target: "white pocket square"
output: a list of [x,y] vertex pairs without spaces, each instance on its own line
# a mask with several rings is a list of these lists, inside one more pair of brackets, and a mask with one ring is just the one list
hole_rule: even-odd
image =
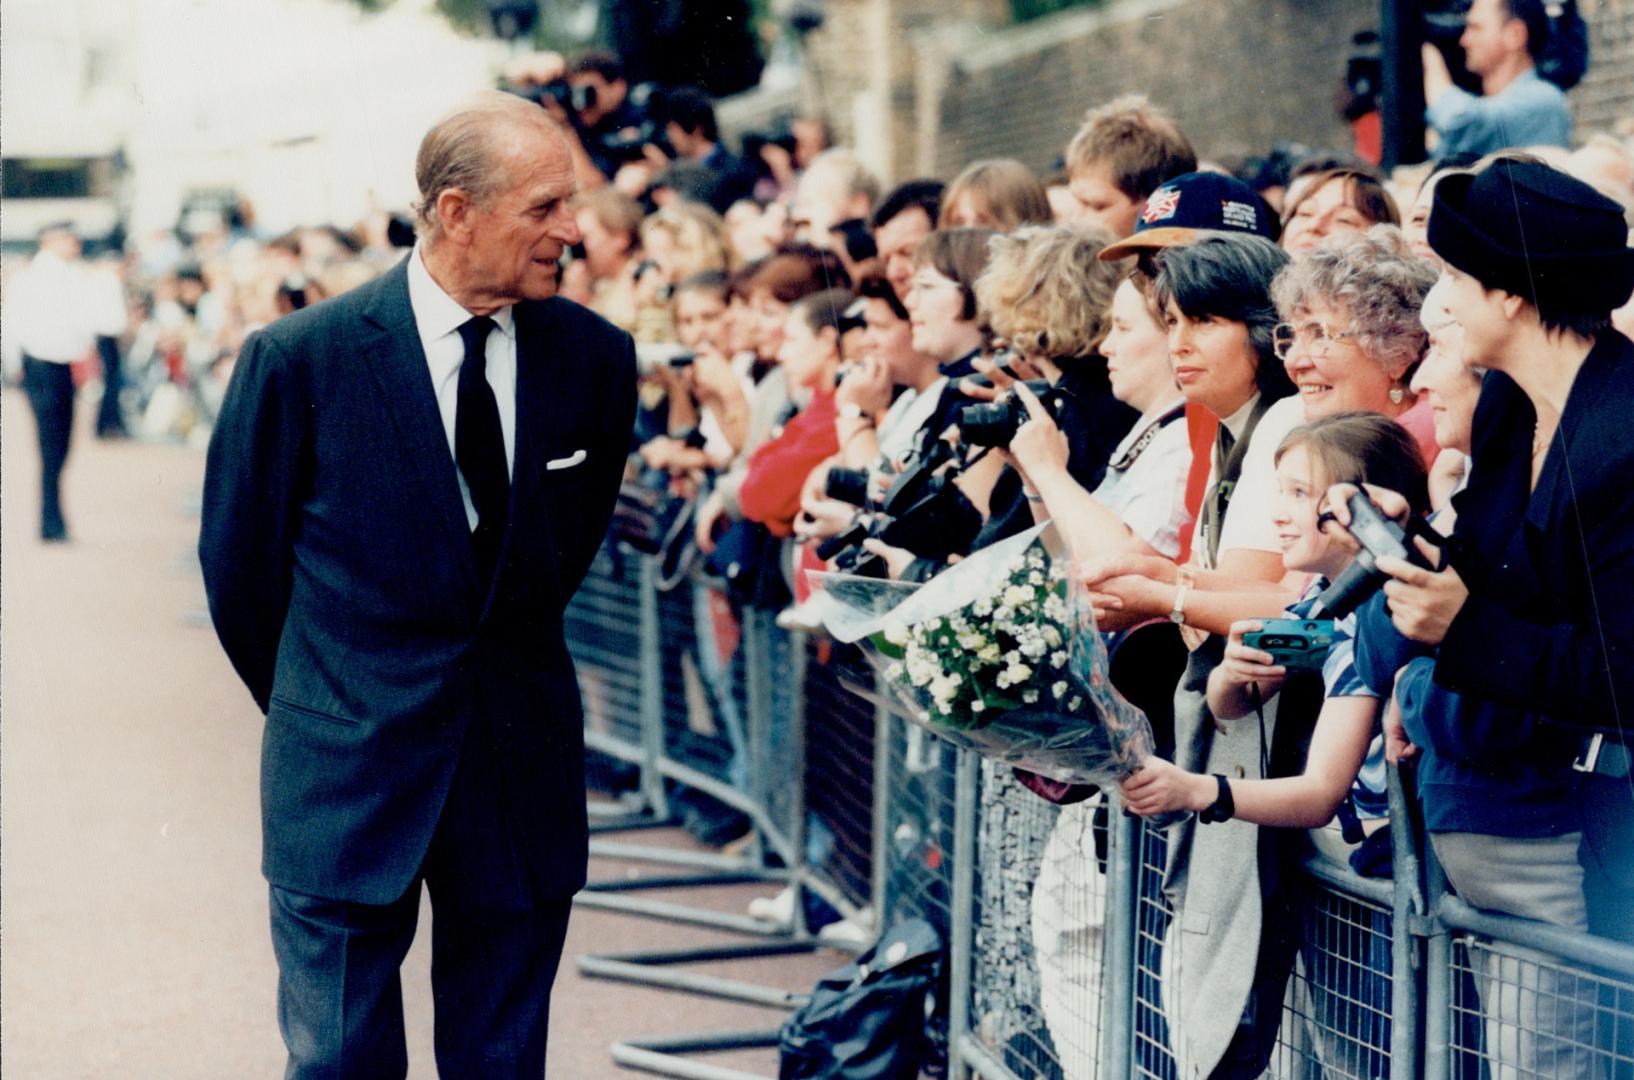
[[546,465],[547,471],[556,471],[571,468],[584,462],[587,458],[587,452],[583,449],[579,449],[569,456],[548,461]]

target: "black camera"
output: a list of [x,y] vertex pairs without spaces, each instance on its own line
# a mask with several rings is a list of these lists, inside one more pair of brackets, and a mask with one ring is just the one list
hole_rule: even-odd
[[1387,556],[1407,561],[1426,569],[1435,570],[1408,541],[1410,537],[1421,536],[1440,546],[1444,539],[1430,529],[1418,518],[1412,518],[1405,529],[1386,517],[1364,492],[1358,491],[1347,502],[1351,519],[1348,530],[1361,547],[1353,562],[1318,596],[1316,610],[1325,617],[1340,619],[1352,613],[1382,587],[1389,577],[1377,568],[1377,559]]
[[[1028,409],[1014,391],[997,401],[964,406],[957,424],[961,441],[968,446],[1007,448],[1019,427],[1029,419]],[[1048,413],[1059,422],[1065,397],[1045,380],[1031,380],[1024,384],[1033,392]]]
[[869,475],[866,470],[843,468],[831,468],[827,475],[825,486],[826,497],[860,507],[866,507],[869,502]]

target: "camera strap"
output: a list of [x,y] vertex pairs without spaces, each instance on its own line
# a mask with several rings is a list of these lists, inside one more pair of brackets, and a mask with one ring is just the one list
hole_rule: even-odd
[[1261,692],[1257,682],[1250,682],[1248,686],[1249,696],[1257,718],[1259,730],[1260,779],[1270,779],[1270,750]]
[[1216,565],[1222,522],[1227,511],[1255,429],[1272,403],[1262,394],[1253,407],[1240,437],[1233,438],[1223,422],[1219,426],[1214,447],[1216,482],[1205,495],[1201,512],[1200,534],[1210,567]]
[[1131,468],[1141,455],[1151,444],[1165,427],[1184,416],[1185,404],[1183,400],[1147,427],[1131,446],[1121,455],[1109,463],[1108,468],[1113,471],[1123,472]]

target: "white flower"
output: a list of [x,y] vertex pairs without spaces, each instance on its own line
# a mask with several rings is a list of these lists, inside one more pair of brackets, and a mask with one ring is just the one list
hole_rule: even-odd
[[1005,589],[1002,595],[1003,603],[1011,607],[1021,607],[1028,604],[1033,598],[1033,592],[1022,585],[1011,585]]
[[1068,710],[1074,712],[1078,711],[1081,707],[1083,703],[1083,699],[1075,695],[1068,701]]
[[1063,637],[1057,626],[1047,624],[1042,628],[1041,635],[1050,648],[1059,648],[1063,641]]
[[1035,704],[1038,702],[1040,695],[1036,689],[1030,689],[1023,692],[1023,701],[1027,704]]
[[989,615],[993,612],[994,606],[991,597],[983,597],[972,606],[972,610],[974,614],[980,617],[985,617]]
[[985,647],[981,648],[977,654],[978,658],[984,661],[993,662],[998,661],[1001,655],[1001,651],[997,643],[989,643]]
[[898,622],[891,622],[886,625],[884,629],[885,640],[892,645],[903,646],[907,644],[910,639],[910,632],[906,626]]
[[1066,694],[1069,688],[1068,683],[1064,680],[1053,683],[1050,689],[1052,696],[1057,699],[1063,698]]
[[1014,616],[1014,612],[1012,608],[1008,606],[1000,606],[993,612],[993,620],[995,625],[1000,628],[1007,628],[1012,621]]
[[1037,570],[1033,570],[1028,575],[1027,579],[1028,583],[1034,586],[1039,586],[1043,585],[1045,579],[1042,573]]
[[1011,673],[1007,670],[1000,671],[996,678],[996,684],[1001,689],[1008,688],[1012,682]]
[[1032,676],[1032,669],[1026,664],[1015,662],[1002,673],[1008,676],[1012,684],[1024,682]]
[[901,681],[905,671],[903,663],[891,663],[886,670],[886,677],[894,681]]
[[970,709],[973,714],[978,714],[986,710],[985,702],[979,698],[972,701],[970,705]]
[[987,638],[979,632],[972,631],[958,635],[958,643],[963,648],[974,651],[980,651],[987,643]]
[[1041,658],[1048,650],[1048,645],[1041,637],[1029,636],[1022,645],[1020,651],[1028,657],[1035,660]]
[[1056,668],[1064,667],[1068,659],[1068,654],[1064,651],[1059,650],[1051,654],[1050,661],[1051,665]]

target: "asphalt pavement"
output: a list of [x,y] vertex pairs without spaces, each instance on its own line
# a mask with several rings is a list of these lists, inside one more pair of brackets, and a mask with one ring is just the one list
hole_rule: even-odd
[[[0,1071],[16,1080],[117,1077],[138,1080],[221,1080],[282,1076],[283,1052],[275,1020],[276,971],[267,928],[266,885],[259,873],[258,755],[262,720],[209,630],[194,548],[203,453],[199,448],[95,440],[83,400],[63,489],[72,543],[46,546],[38,540],[38,459],[33,420],[19,391],[0,393]],[[611,1062],[608,1045],[623,1038],[772,1028],[786,1015],[776,1010],[582,977],[575,962],[583,954],[705,945],[742,939],[711,930],[580,908],[575,914],[553,1002],[549,1076],[569,1079],[630,1076]],[[403,975],[411,1077],[433,1077],[427,905]],[[785,989],[809,988],[820,974],[845,962],[837,953],[698,968]],[[768,886],[742,885],[648,895],[738,913]],[[742,1051],[700,1059],[770,1077],[776,1075],[775,1052]],[[621,835],[626,841],[685,847],[691,842],[673,829]],[[657,872],[640,864],[596,862],[592,878]]]

